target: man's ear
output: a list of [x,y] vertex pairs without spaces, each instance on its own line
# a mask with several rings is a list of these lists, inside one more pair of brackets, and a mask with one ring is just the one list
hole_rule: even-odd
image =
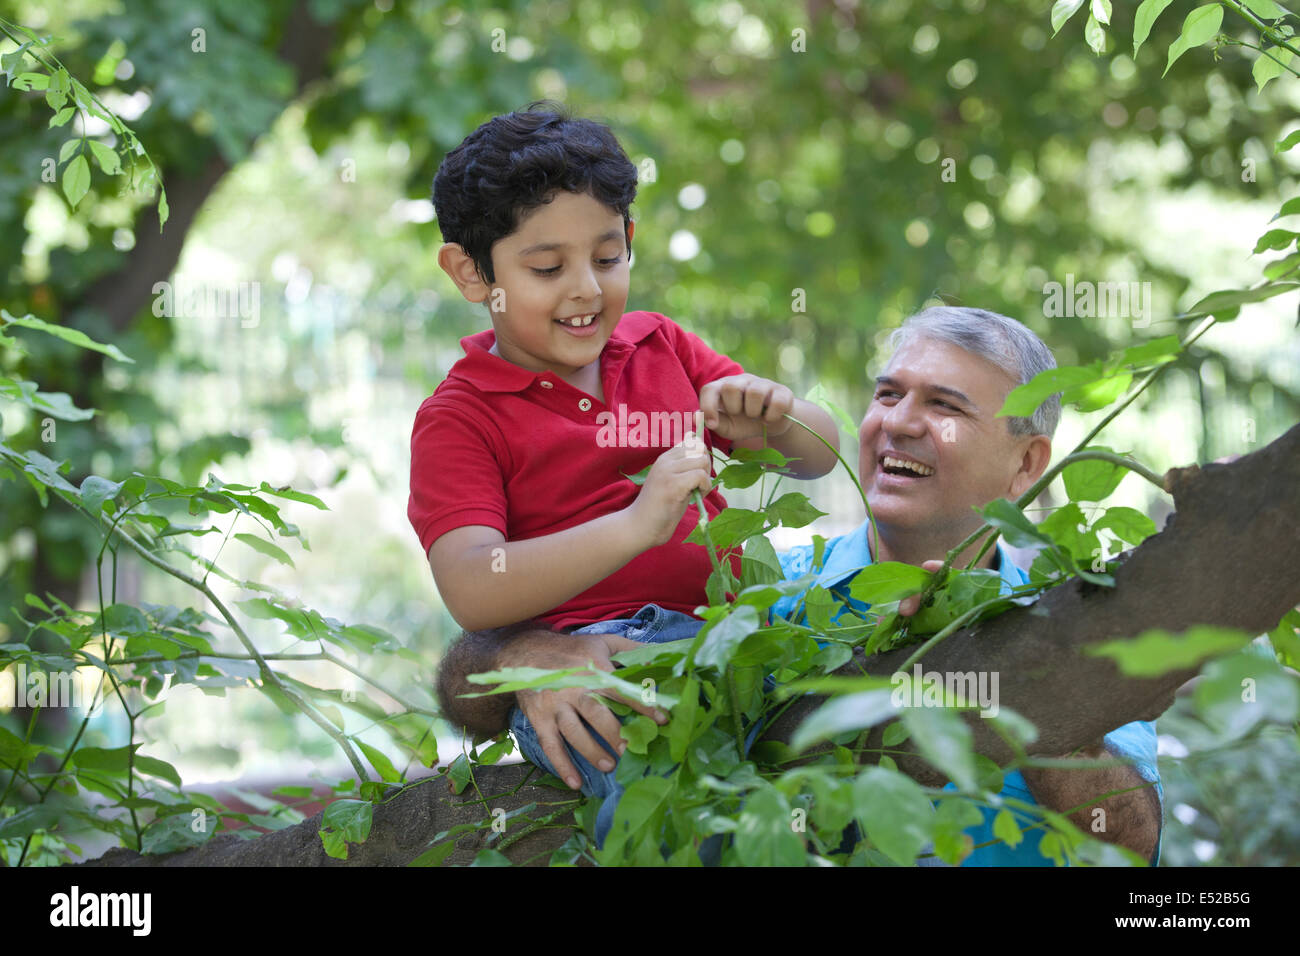
[[1045,471],[1051,459],[1051,438],[1041,435],[1028,436],[1027,442],[1021,446],[1018,470],[1013,477],[1010,487],[1010,497],[1017,498],[1024,494]]
[[449,276],[466,299],[471,302],[481,302],[487,299],[490,289],[479,274],[474,261],[458,243],[445,243],[440,247],[437,257],[438,264]]

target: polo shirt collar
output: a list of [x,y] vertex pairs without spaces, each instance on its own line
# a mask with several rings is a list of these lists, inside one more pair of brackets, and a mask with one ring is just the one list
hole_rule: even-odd
[[[494,330],[488,329],[460,339],[460,344],[466,356],[454,366],[447,378],[457,378],[483,392],[520,392],[530,387],[541,377],[556,378],[551,372],[535,372],[516,365],[490,352],[495,342]],[[646,312],[632,312],[622,317],[602,352],[602,358],[630,350],[659,327],[659,323]]]

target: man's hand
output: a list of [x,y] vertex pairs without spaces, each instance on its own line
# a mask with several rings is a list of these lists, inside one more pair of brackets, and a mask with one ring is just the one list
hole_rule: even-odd
[[646,547],[662,545],[670,541],[690,500],[691,491],[697,490],[706,495],[712,490],[711,466],[712,460],[708,448],[703,441],[692,433],[688,433],[682,442],[660,455],[652,467],[636,499],[627,509]]
[[[903,617],[909,617],[915,615],[920,609],[920,593],[903,599],[900,603],[898,609],[898,614]],[[943,560],[930,560],[922,562],[921,568],[931,573],[939,572],[943,565]]]
[[[625,698],[611,690],[591,691],[581,688],[567,688],[559,691],[520,691],[515,695],[517,703],[536,731],[542,749],[561,778],[573,790],[581,789],[581,777],[565,751],[565,741],[602,771],[614,770],[615,761],[590,732],[588,725],[620,756],[627,745],[622,738],[620,721],[595,695],[617,700],[663,725],[669,717],[651,705]],[[511,642],[497,658],[500,668],[522,666],[551,669],[586,668],[588,664],[607,672],[615,670],[611,655],[645,646],[640,643],[612,634],[558,634],[533,631]]]
[[765,427],[768,438],[784,435],[793,425],[785,416],[793,411],[795,403],[794,394],[789,388],[773,381],[749,374],[723,377],[707,384],[700,390],[700,408],[703,413],[704,424],[718,435],[734,442],[763,435]]

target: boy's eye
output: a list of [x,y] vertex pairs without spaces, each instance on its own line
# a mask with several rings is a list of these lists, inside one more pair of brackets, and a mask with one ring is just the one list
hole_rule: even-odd
[[603,259],[597,260],[602,264],[608,266],[612,266],[617,264],[622,261],[622,255],[607,259]]
[[556,266],[548,269],[543,269],[533,268],[532,271],[539,276],[550,276],[556,274],[560,270],[561,266]]

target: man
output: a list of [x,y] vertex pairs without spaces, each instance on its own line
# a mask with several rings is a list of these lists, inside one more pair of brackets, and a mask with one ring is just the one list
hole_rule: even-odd
[[[1017,498],[1041,476],[1051,458],[1051,440],[1061,411],[1055,395],[1026,419],[995,417],[1010,390],[1056,364],[1042,342],[1019,322],[984,310],[945,307],[926,310],[908,320],[894,335],[895,352],[880,378],[860,430],[859,475],[876,520],[879,542],[867,542],[867,525],[828,544],[820,568],[809,568],[811,548],[795,549],[782,560],[788,578],[813,570],[821,587],[845,587],[857,569],[877,559],[929,566],[982,524],[974,509],[1000,497]],[[1093,831],[1094,807],[1103,809],[1105,825],[1095,836],[1126,847],[1154,863],[1158,860],[1162,793],[1155,769],[1155,730],[1151,723],[1134,722],[1075,755],[1089,759],[1122,758],[1106,768],[1013,771],[1006,776],[1004,795],[1062,812],[1087,804],[1070,817],[1085,832]],[[610,670],[610,655],[639,645],[610,635],[543,635],[522,625],[468,636],[450,652],[440,671],[439,694],[446,716],[475,733],[500,732],[513,702],[489,697],[460,702],[455,695],[481,689],[464,681],[464,675],[508,666],[567,667],[593,665]],[[521,692],[520,709],[542,692],[563,695],[573,714],[538,732],[557,771],[571,771],[562,741],[593,764],[609,758],[591,729],[620,754],[624,747],[617,719],[606,709],[594,719],[586,691]],[[1001,843],[974,851],[964,865],[1030,865],[1043,862],[1035,836],[1013,850]],[[1010,585],[1027,579],[997,547],[980,564],[997,570]],[[967,831],[976,845],[992,841],[990,813],[983,823]],[[794,600],[777,604],[774,613],[790,613]],[[1098,803],[1097,795],[1127,790]],[[974,557],[973,551],[957,558],[964,565]],[[900,610],[915,613],[916,598]],[[527,649],[516,637],[528,630]]]
[[[1041,477],[1051,458],[1051,438],[1060,416],[1059,396],[1044,402],[1030,418],[996,418],[1010,390],[1056,364],[1039,337],[1014,319],[977,309],[941,307],[926,310],[906,321],[893,335],[894,354],[880,377],[860,430],[859,477],[873,513],[879,536],[878,549],[868,543],[868,523],[826,545],[820,567],[811,568],[811,545],[781,555],[783,571],[790,580],[815,570],[817,585],[844,595],[858,569],[876,560],[899,561],[938,570],[941,557],[982,526],[975,509],[997,498],[1017,499]],[[1077,754],[1093,760],[1118,757],[1134,764],[1110,768],[1012,771],[1006,775],[1002,796],[1063,811],[1089,804],[1069,817],[1085,833],[1104,820],[1096,837],[1125,846],[1156,864],[1161,830],[1162,792],[1156,770],[1156,736],[1153,723],[1134,721]],[[978,848],[962,865],[1034,865],[1049,862],[1038,852],[1040,829],[1014,849],[996,841],[991,831],[995,812],[986,809],[984,823],[966,830]],[[978,566],[999,570],[1006,590],[1029,579],[998,547],[989,551]],[[772,614],[788,617],[799,600],[796,595],[777,602]],[[975,545],[954,562],[964,568],[976,555]],[[910,598],[899,611],[915,614],[918,598]],[[1127,793],[1093,803],[1098,795],[1128,789]]]

